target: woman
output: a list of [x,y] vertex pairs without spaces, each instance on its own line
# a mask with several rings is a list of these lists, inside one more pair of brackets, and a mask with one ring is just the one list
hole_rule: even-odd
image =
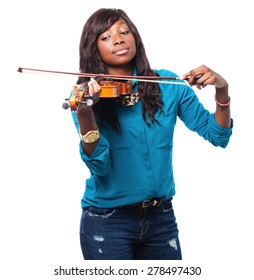
[[[80,156],[92,174],[86,181],[85,193],[82,199],[82,214],[80,232],[81,248],[85,259],[182,259],[177,225],[172,205],[172,199],[175,194],[175,186],[172,165],[172,157],[173,135],[177,117],[181,119],[189,129],[194,131],[215,146],[227,147],[232,131],[232,122],[230,116],[230,98],[228,94],[228,83],[220,75],[203,65],[185,74],[182,79],[187,80],[188,84],[151,83],[132,80],[132,94],[117,98],[98,98],[102,88],[93,78],[89,82],[89,94],[93,96],[93,106],[79,105],[76,112],[72,112],[74,121],[81,138],[80,145]],[[80,71],[88,73],[101,73],[113,75],[150,76],[161,76],[178,77],[173,72],[166,70],[152,70],[149,63],[142,40],[137,29],[125,12],[119,9],[98,9],[87,21],[83,29],[80,44]],[[212,113],[208,112],[199,101],[192,88],[193,84],[200,89],[208,85],[215,86],[216,112]],[[88,78],[80,77],[77,84],[88,82]]]

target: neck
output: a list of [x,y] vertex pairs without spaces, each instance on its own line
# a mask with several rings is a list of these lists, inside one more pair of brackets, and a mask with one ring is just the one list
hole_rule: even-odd
[[107,69],[107,73],[110,75],[123,75],[132,76],[133,74],[133,65],[129,65],[131,66],[123,67],[114,67],[108,66]]

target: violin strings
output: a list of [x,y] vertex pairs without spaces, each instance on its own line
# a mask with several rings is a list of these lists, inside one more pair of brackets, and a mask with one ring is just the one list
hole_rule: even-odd
[[143,79],[139,79],[136,81],[143,82],[147,82],[158,83],[169,84],[184,85],[189,86],[189,83],[188,82],[184,80],[182,82],[178,81],[180,82],[174,81],[167,81],[159,80],[161,81],[149,80]]

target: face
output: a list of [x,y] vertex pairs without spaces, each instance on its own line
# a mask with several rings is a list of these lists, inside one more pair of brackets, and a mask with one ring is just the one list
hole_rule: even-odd
[[109,68],[120,67],[126,67],[130,65],[132,61],[136,54],[136,47],[135,40],[132,33],[130,31],[128,25],[124,21],[120,19],[120,20],[114,23],[111,28],[102,33],[99,37],[97,42],[98,46],[99,54],[102,60]]

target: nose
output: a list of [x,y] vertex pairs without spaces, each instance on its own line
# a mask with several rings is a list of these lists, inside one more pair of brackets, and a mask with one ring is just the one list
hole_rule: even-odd
[[123,43],[124,41],[121,35],[119,34],[117,35],[115,35],[114,40],[114,45],[118,45]]

